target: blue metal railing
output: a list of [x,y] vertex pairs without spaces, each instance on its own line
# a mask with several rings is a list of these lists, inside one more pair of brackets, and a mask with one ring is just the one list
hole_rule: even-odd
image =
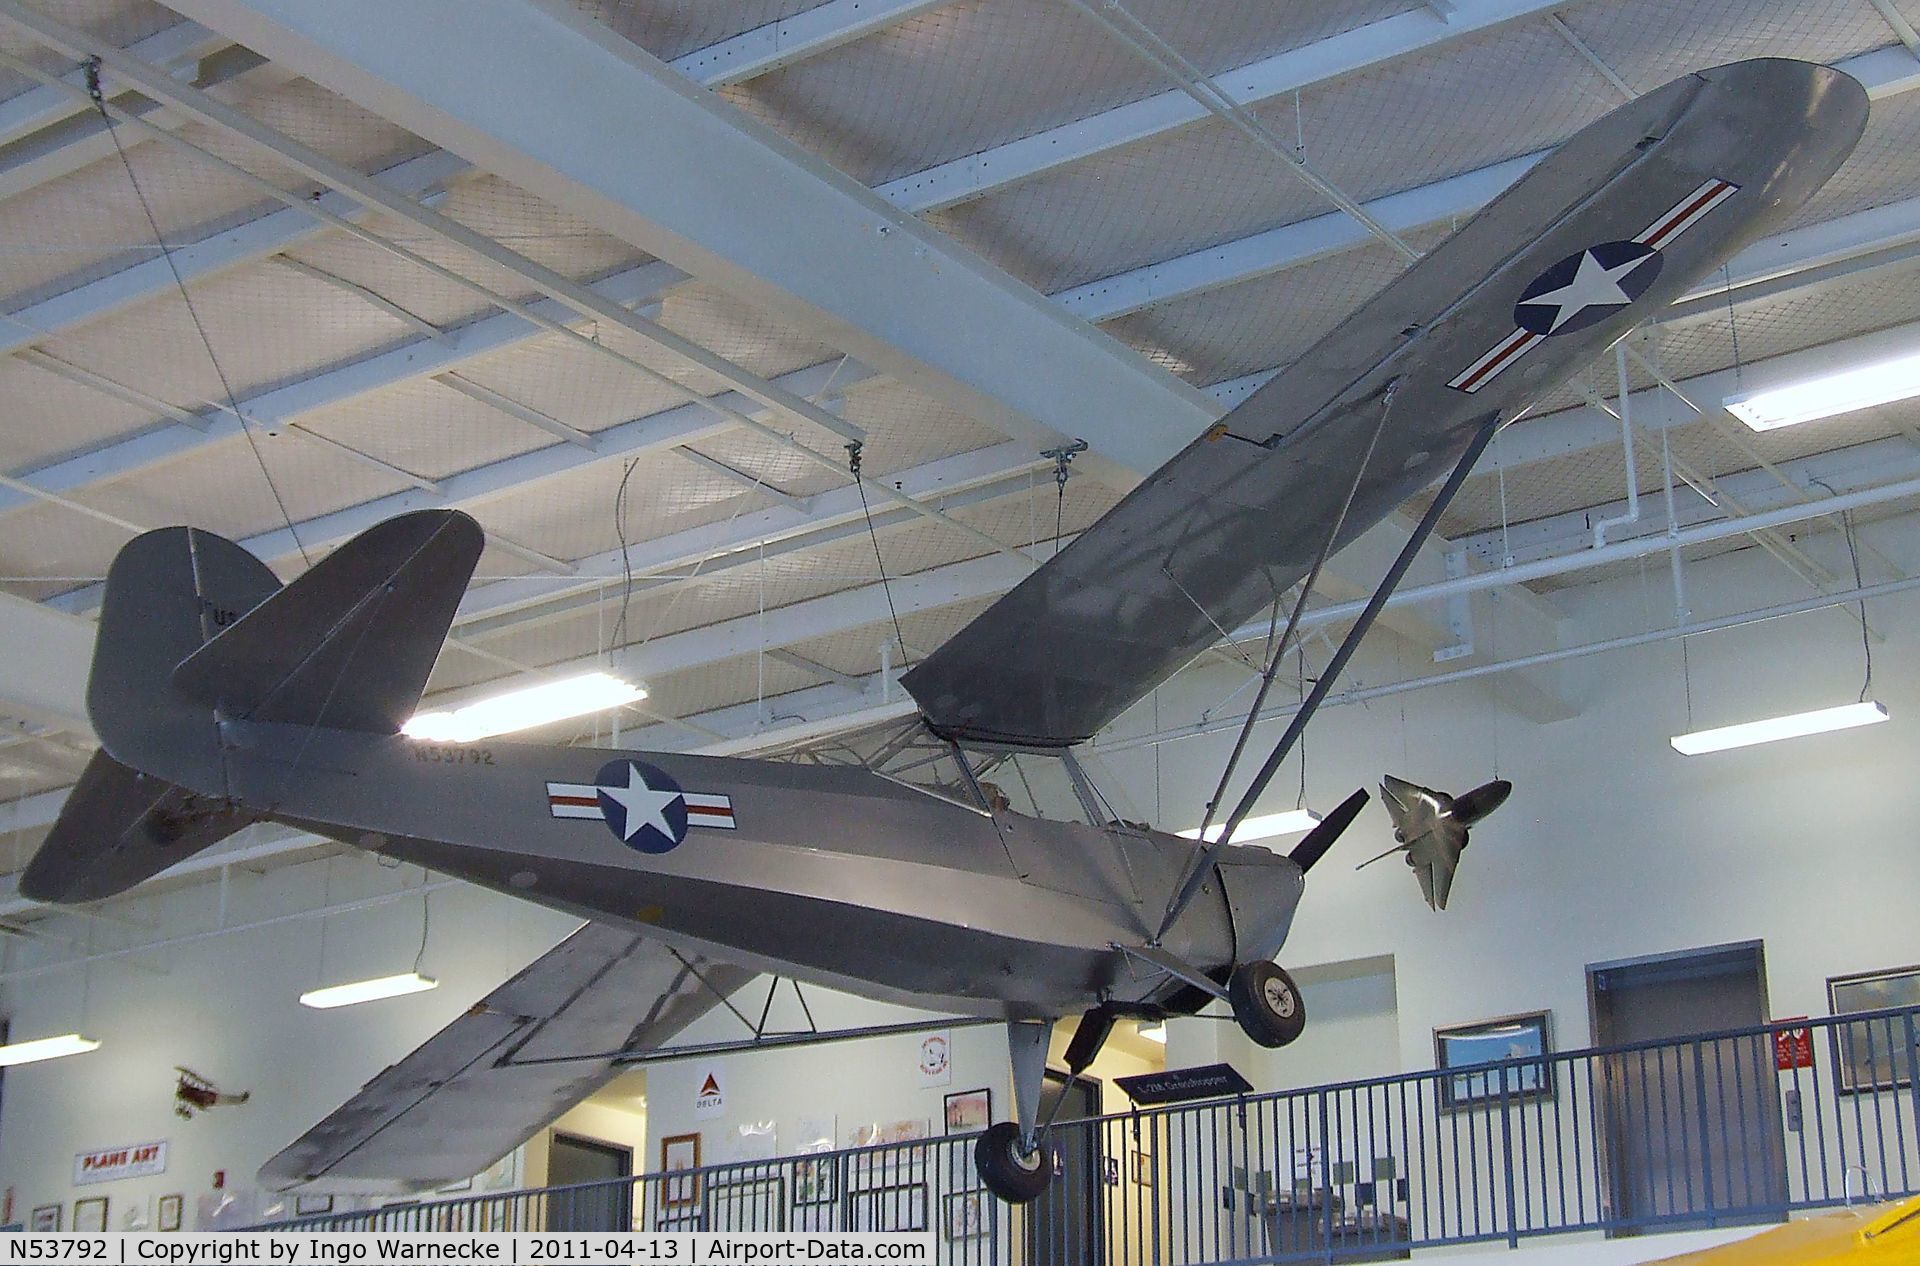
[[1065,1123],[1052,1136],[1056,1180],[1043,1198],[1024,1208],[1005,1207],[978,1189],[968,1136],[641,1176],[633,1180],[398,1205],[278,1223],[276,1229],[406,1230],[845,1230],[934,1229],[943,1261],[958,1266],[1184,1266],[1220,1262],[1359,1262],[1404,1257],[1413,1249],[1588,1231],[1622,1234],[1782,1220],[1789,1212],[1920,1191],[1920,1096],[1914,1086],[1920,1007],[1805,1021],[1269,1093]]

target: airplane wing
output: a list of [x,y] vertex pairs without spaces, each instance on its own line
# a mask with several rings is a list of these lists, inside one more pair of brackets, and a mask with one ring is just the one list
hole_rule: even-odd
[[[902,678],[934,728],[951,735],[1056,746],[1084,740],[1305,576],[1378,429],[1379,438],[1335,546],[1345,545],[1454,465],[1489,417],[1513,418],[1754,238],[1778,225],[1837,169],[1865,126],[1866,95],[1842,74],[1806,64],[1764,59],[1689,75],[1620,108],[1574,137],[1131,492],[1120,504]],[[1568,281],[1597,269],[1626,282],[1598,299]]]
[[1465,843],[1465,831],[1460,831],[1456,840],[1454,832],[1441,828],[1430,832],[1415,843],[1408,851],[1408,863],[1414,871],[1428,904],[1435,910],[1445,910],[1450,890]]
[[431,1190],[480,1173],[562,1112],[612,1078],[620,1070],[607,1052],[656,1049],[757,974],[731,965],[675,955],[661,944],[606,925],[588,923],[463,1014],[411,1054],[374,1077],[358,1094],[265,1164],[259,1173],[262,1184],[276,1190],[375,1192]]

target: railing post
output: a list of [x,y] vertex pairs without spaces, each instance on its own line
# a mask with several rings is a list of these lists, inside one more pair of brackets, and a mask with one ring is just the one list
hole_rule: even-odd
[[1322,1200],[1323,1248],[1325,1262],[1330,1266],[1334,1259],[1335,1216],[1333,1198],[1331,1132],[1327,1090],[1323,1088],[1316,1092],[1318,1101],[1318,1143],[1321,1154],[1320,1173],[1321,1185],[1319,1190]]
[[1517,1249],[1519,1245],[1519,1225],[1514,1174],[1514,1158],[1512,1132],[1511,1075],[1518,1071],[1504,1065],[1500,1070],[1500,1106],[1505,1194],[1509,1247]]
[[[1693,1047],[1698,1111],[1699,1149],[1702,1190],[1710,1228],[1717,1226],[1717,1211],[1712,1172],[1712,1159],[1709,1153],[1709,1117],[1707,1105],[1707,1082],[1704,1065],[1704,1043],[1695,1040]],[[1716,1081],[1716,1087],[1724,1097],[1724,1087],[1719,1087]]]
[[[1904,1023],[1907,1059],[1908,1092],[1914,1120],[1916,1150],[1920,1150],[1920,1035],[1916,1031],[1916,1012],[1910,1008],[1904,1015]],[[1908,1183],[1910,1189],[1917,1184]],[[1905,1162],[1903,1154],[1903,1176]]]

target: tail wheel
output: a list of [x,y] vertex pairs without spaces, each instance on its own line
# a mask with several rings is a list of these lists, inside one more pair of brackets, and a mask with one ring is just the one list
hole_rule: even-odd
[[1228,981],[1228,996],[1235,1018],[1248,1037],[1259,1045],[1270,1048],[1285,1046],[1298,1038],[1304,1030],[1306,1019],[1305,1007],[1296,984],[1288,973],[1271,962],[1253,962],[1236,968]]
[[1030,1151],[1023,1149],[1018,1124],[1011,1122],[1002,1122],[990,1127],[976,1144],[974,1156],[977,1171],[983,1183],[992,1194],[1009,1203],[1024,1204],[1032,1201],[1046,1190],[1053,1176],[1045,1148],[1037,1146]]

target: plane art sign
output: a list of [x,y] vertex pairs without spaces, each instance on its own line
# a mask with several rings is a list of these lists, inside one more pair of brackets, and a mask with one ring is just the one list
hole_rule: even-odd
[[99,1183],[126,1178],[161,1174],[166,1170],[168,1145],[165,1140],[102,1149],[77,1155],[74,1162],[73,1181],[76,1185]]

